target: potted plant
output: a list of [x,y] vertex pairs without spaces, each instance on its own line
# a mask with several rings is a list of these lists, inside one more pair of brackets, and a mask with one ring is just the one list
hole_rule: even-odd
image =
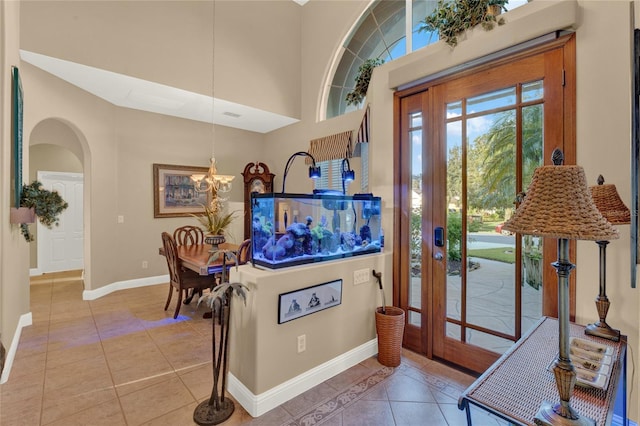
[[505,5],[509,0],[456,0],[452,1],[444,0],[438,0],[437,6],[431,14],[421,21],[420,32],[437,32],[440,38],[452,47],[456,46],[458,42],[458,36],[468,29],[474,27],[479,24],[487,31],[493,29],[496,23],[501,26],[505,22],[503,18],[495,18],[501,10],[506,10]]
[[[20,198],[20,208],[32,210],[35,215],[42,224],[50,229],[54,226],[58,226],[59,222],[59,215],[68,207],[68,203],[55,191],[50,191],[42,187],[42,183],[36,180],[28,185],[23,185]],[[35,241],[34,235],[29,231],[28,223],[33,223],[34,221],[23,217],[15,217],[20,224],[21,232],[27,242]],[[21,214],[16,215],[21,216]]]
[[348,105],[359,105],[366,96],[372,73],[374,68],[384,63],[384,59],[380,58],[371,58],[364,61],[364,62],[359,68],[355,79],[356,85],[354,89],[347,94],[345,100]]
[[227,229],[230,225],[235,217],[235,211],[230,212],[228,213],[224,211],[221,205],[214,200],[211,206],[204,205],[204,215],[200,216],[194,215],[207,233],[206,242],[215,246],[224,242],[225,242],[225,234]]

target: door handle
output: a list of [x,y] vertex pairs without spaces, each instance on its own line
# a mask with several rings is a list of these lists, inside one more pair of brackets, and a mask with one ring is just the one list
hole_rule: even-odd
[[439,252],[437,253],[433,256],[435,260],[441,261],[443,258],[443,254]]

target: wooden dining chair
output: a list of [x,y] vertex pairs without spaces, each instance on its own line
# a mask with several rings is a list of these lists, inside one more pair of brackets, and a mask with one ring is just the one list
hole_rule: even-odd
[[202,229],[196,226],[187,225],[175,229],[173,234],[173,238],[178,246],[185,245],[204,244],[204,233]]
[[252,256],[251,243],[251,239],[245,239],[240,245],[237,251],[238,266],[239,265],[245,264],[251,261]]
[[195,272],[183,267],[177,253],[177,244],[171,235],[166,232],[162,232],[162,239],[164,251],[168,266],[170,283],[168,296],[164,310],[167,310],[171,301],[174,289],[178,291],[178,299],[174,315],[174,319],[178,317],[182,302],[183,294],[188,297],[187,293],[189,289],[200,292],[204,289],[211,288],[214,284],[214,280],[209,276],[202,276]]

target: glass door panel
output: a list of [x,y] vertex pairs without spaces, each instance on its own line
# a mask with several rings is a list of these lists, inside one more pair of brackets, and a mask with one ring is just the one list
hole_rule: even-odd
[[410,239],[410,290],[408,294],[408,323],[417,326],[421,326],[422,317],[421,313],[422,305],[422,216],[423,205],[422,188],[423,164],[422,160],[423,146],[422,112],[415,112],[410,114],[409,120],[410,124],[409,135],[410,142],[411,174]]

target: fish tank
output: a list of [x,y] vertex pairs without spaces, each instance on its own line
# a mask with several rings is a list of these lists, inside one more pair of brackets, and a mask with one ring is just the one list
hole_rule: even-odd
[[381,231],[381,198],[368,194],[357,194],[349,196],[336,191],[324,191],[312,194],[267,193],[263,194],[251,193],[251,227],[252,265],[268,269],[275,269],[381,252],[383,237]]

